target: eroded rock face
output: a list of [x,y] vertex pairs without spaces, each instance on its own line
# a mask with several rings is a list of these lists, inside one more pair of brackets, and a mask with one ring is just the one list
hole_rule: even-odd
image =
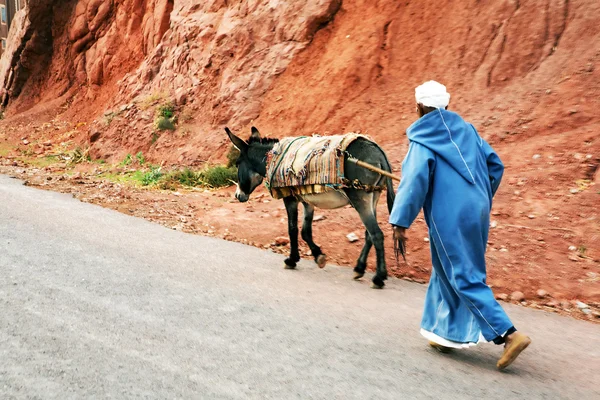
[[13,104],[15,111],[22,111],[44,99],[60,96],[74,88],[86,88],[78,93],[91,99],[95,97],[101,86],[136,68],[147,53],[154,48],[164,33],[168,29],[173,0],[126,0],[117,2],[113,0],[74,0],[59,2],[44,0],[31,0],[23,13],[16,28],[11,29],[11,41],[15,48],[9,60],[7,56],[0,71],[0,76],[12,73],[16,77],[10,83],[4,78],[5,105]]
[[[158,36],[151,37],[152,29],[144,30],[144,46],[154,50],[137,70],[126,76],[119,86],[119,102],[128,101],[132,95],[156,92],[166,92],[180,98],[185,97],[199,109],[204,108],[213,115],[211,123],[220,124],[234,119],[237,124],[243,124],[258,116],[262,96],[269,88],[274,77],[282,73],[297,52],[306,47],[317,30],[333,18],[342,3],[338,0],[322,0],[307,2],[270,1],[240,2],[229,5],[224,0],[214,0],[201,3],[189,0],[176,2],[171,27],[158,44]],[[160,18],[155,17],[150,26],[163,26]],[[155,14],[146,14],[147,24]]]
[[[518,1],[486,2],[470,0],[458,7],[394,1],[342,0],[285,1],[281,0],[63,0],[30,0],[27,15],[20,21],[19,38],[0,65],[3,104],[8,106],[6,114],[10,116],[63,97],[72,100],[64,117],[86,121],[93,154],[103,157],[140,150],[162,160],[182,162],[203,161],[224,153],[228,144],[220,128],[226,124],[235,130],[256,122],[266,134],[274,136],[365,130],[378,140],[397,143],[396,132],[403,132],[414,119],[414,87],[428,79],[441,80],[452,93],[451,106],[477,125],[483,135],[494,134],[494,141],[557,132],[598,124],[600,32],[597,22],[600,6],[597,0]],[[154,100],[173,102],[191,123],[175,135],[154,136]],[[102,119],[105,111],[119,114],[108,123]]]

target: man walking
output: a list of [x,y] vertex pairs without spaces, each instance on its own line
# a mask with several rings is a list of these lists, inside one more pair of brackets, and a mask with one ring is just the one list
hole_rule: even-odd
[[455,113],[447,110],[450,97],[444,85],[434,81],[429,81],[416,88],[417,111],[420,118],[408,128],[409,149],[402,166],[402,179],[390,217],[396,239],[406,241],[406,232],[422,208],[429,229],[431,253],[433,267],[425,302],[421,333],[435,349],[446,352],[453,348],[465,348],[487,341],[505,345],[503,354],[496,365],[500,370],[509,366],[531,342],[530,338],[517,331],[486,283],[486,265],[485,254],[487,243],[492,199],[500,184],[504,168],[498,156],[486,141],[480,137],[474,127]]

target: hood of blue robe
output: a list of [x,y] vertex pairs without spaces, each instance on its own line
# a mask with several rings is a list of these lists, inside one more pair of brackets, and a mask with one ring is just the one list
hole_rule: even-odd
[[408,139],[412,142],[416,142],[426,147],[439,156],[447,163],[469,183],[475,184],[475,179],[472,171],[476,170],[479,143],[480,139],[475,130],[456,113],[441,108],[422,117],[410,126],[407,131]]

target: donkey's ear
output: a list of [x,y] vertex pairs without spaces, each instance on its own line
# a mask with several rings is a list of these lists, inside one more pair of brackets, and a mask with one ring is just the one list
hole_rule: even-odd
[[243,140],[235,135],[230,131],[228,127],[226,127],[225,130],[230,139],[233,144],[239,151],[244,152],[248,149],[248,144]]
[[258,139],[262,138],[261,137],[260,133],[257,128],[253,126],[251,129],[251,138]]

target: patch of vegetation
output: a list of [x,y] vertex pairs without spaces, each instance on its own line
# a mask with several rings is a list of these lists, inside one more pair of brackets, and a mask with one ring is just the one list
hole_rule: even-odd
[[103,174],[103,178],[110,181],[117,183],[135,185],[141,185],[143,177],[146,172],[139,170],[138,171],[119,173],[110,172]]
[[146,160],[141,151],[136,154],[136,158],[139,164],[141,165],[145,164]]
[[172,120],[164,117],[163,116],[159,116],[156,120],[155,122],[155,126],[157,130],[161,131],[168,130],[174,131],[176,128]]
[[167,175],[166,179],[172,182],[176,182],[185,186],[193,187],[200,186],[203,184],[200,174],[188,168],[181,170],[173,171]]
[[[189,168],[167,172],[163,171],[160,166],[151,166],[138,170],[130,170],[120,173],[115,173],[107,172],[103,174],[104,178],[117,183],[132,184],[137,186],[156,187],[165,190],[175,190],[179,187],[197,187],[218,188],[231,186],[237,179],[237,169],[220,165],[207,167],[199,171],[195,171]],[[125,160],[133,161],[131,157]]]
[[174,117],[175,113],[175,108],[172,102],[166,102],[164,103],[158,107],[158,115],[165,118],[170,119]]
[[4,110],[2,110],[4,109],[0,110],[0,120],[3,120],[5,118],[4,114]]
[[20,160],[26,164],[30,166],[40,168],[44,168],[55,164],[60,162],[60,158],[55,155],[49,155],[51,156],[46,156],[38,158],[21,158]]
[[176,129],[175,124],[176,120],[175,111],[175,107],[171,101],[162,103],[157,109],[157,112],[155,124],[158,130],[170,130],[174,131]]
[[237,179],[237,168],[229,168],[221,165],[206,168],[199,171],[195,171],[189,168],[181,170],[176,170],[162,175],[159,185],[162,189],[174,190],[178,184],[187,187],[201,187],[218,188],[231,186]]
[[580,245],[577,250],[580,256],[585,257],[587,251],[587,247],[584,245]]
[[221,165],[216,166],[207,168],[200,172],[202,179],[203,183],[207,186],[214,188],[226,187],[236,183],[237,179],[237,169],[232,167],[228,167]]
[[157,184],[160,179],[164,176],[164,173],[162,172],[160,167],[156,167],[152,166],[154,167],[150,167],[150,171],[146,172],[142,177],[142,185],[147,186],[153,185]]
[[155,132],[153,132],[151,138],[151,144],[155,144],[159,137],[159,135]]
[[125,166],[130,165],[132,162],[132,156],[131,154],[127,154],[125,158],[120,164],[120,165]]
[[227,168],[230,168],[236,166],[237,159],[239,158],[240,152],[236,147],[232,145],[229,150],[227,154]]
[[86,162],[90,162],[91,158],[89,154],[89,148],[87,149],[82,149],[78,146],[74,151],[69,154],[67,158],[67,164],[69,165],[73,165]]

